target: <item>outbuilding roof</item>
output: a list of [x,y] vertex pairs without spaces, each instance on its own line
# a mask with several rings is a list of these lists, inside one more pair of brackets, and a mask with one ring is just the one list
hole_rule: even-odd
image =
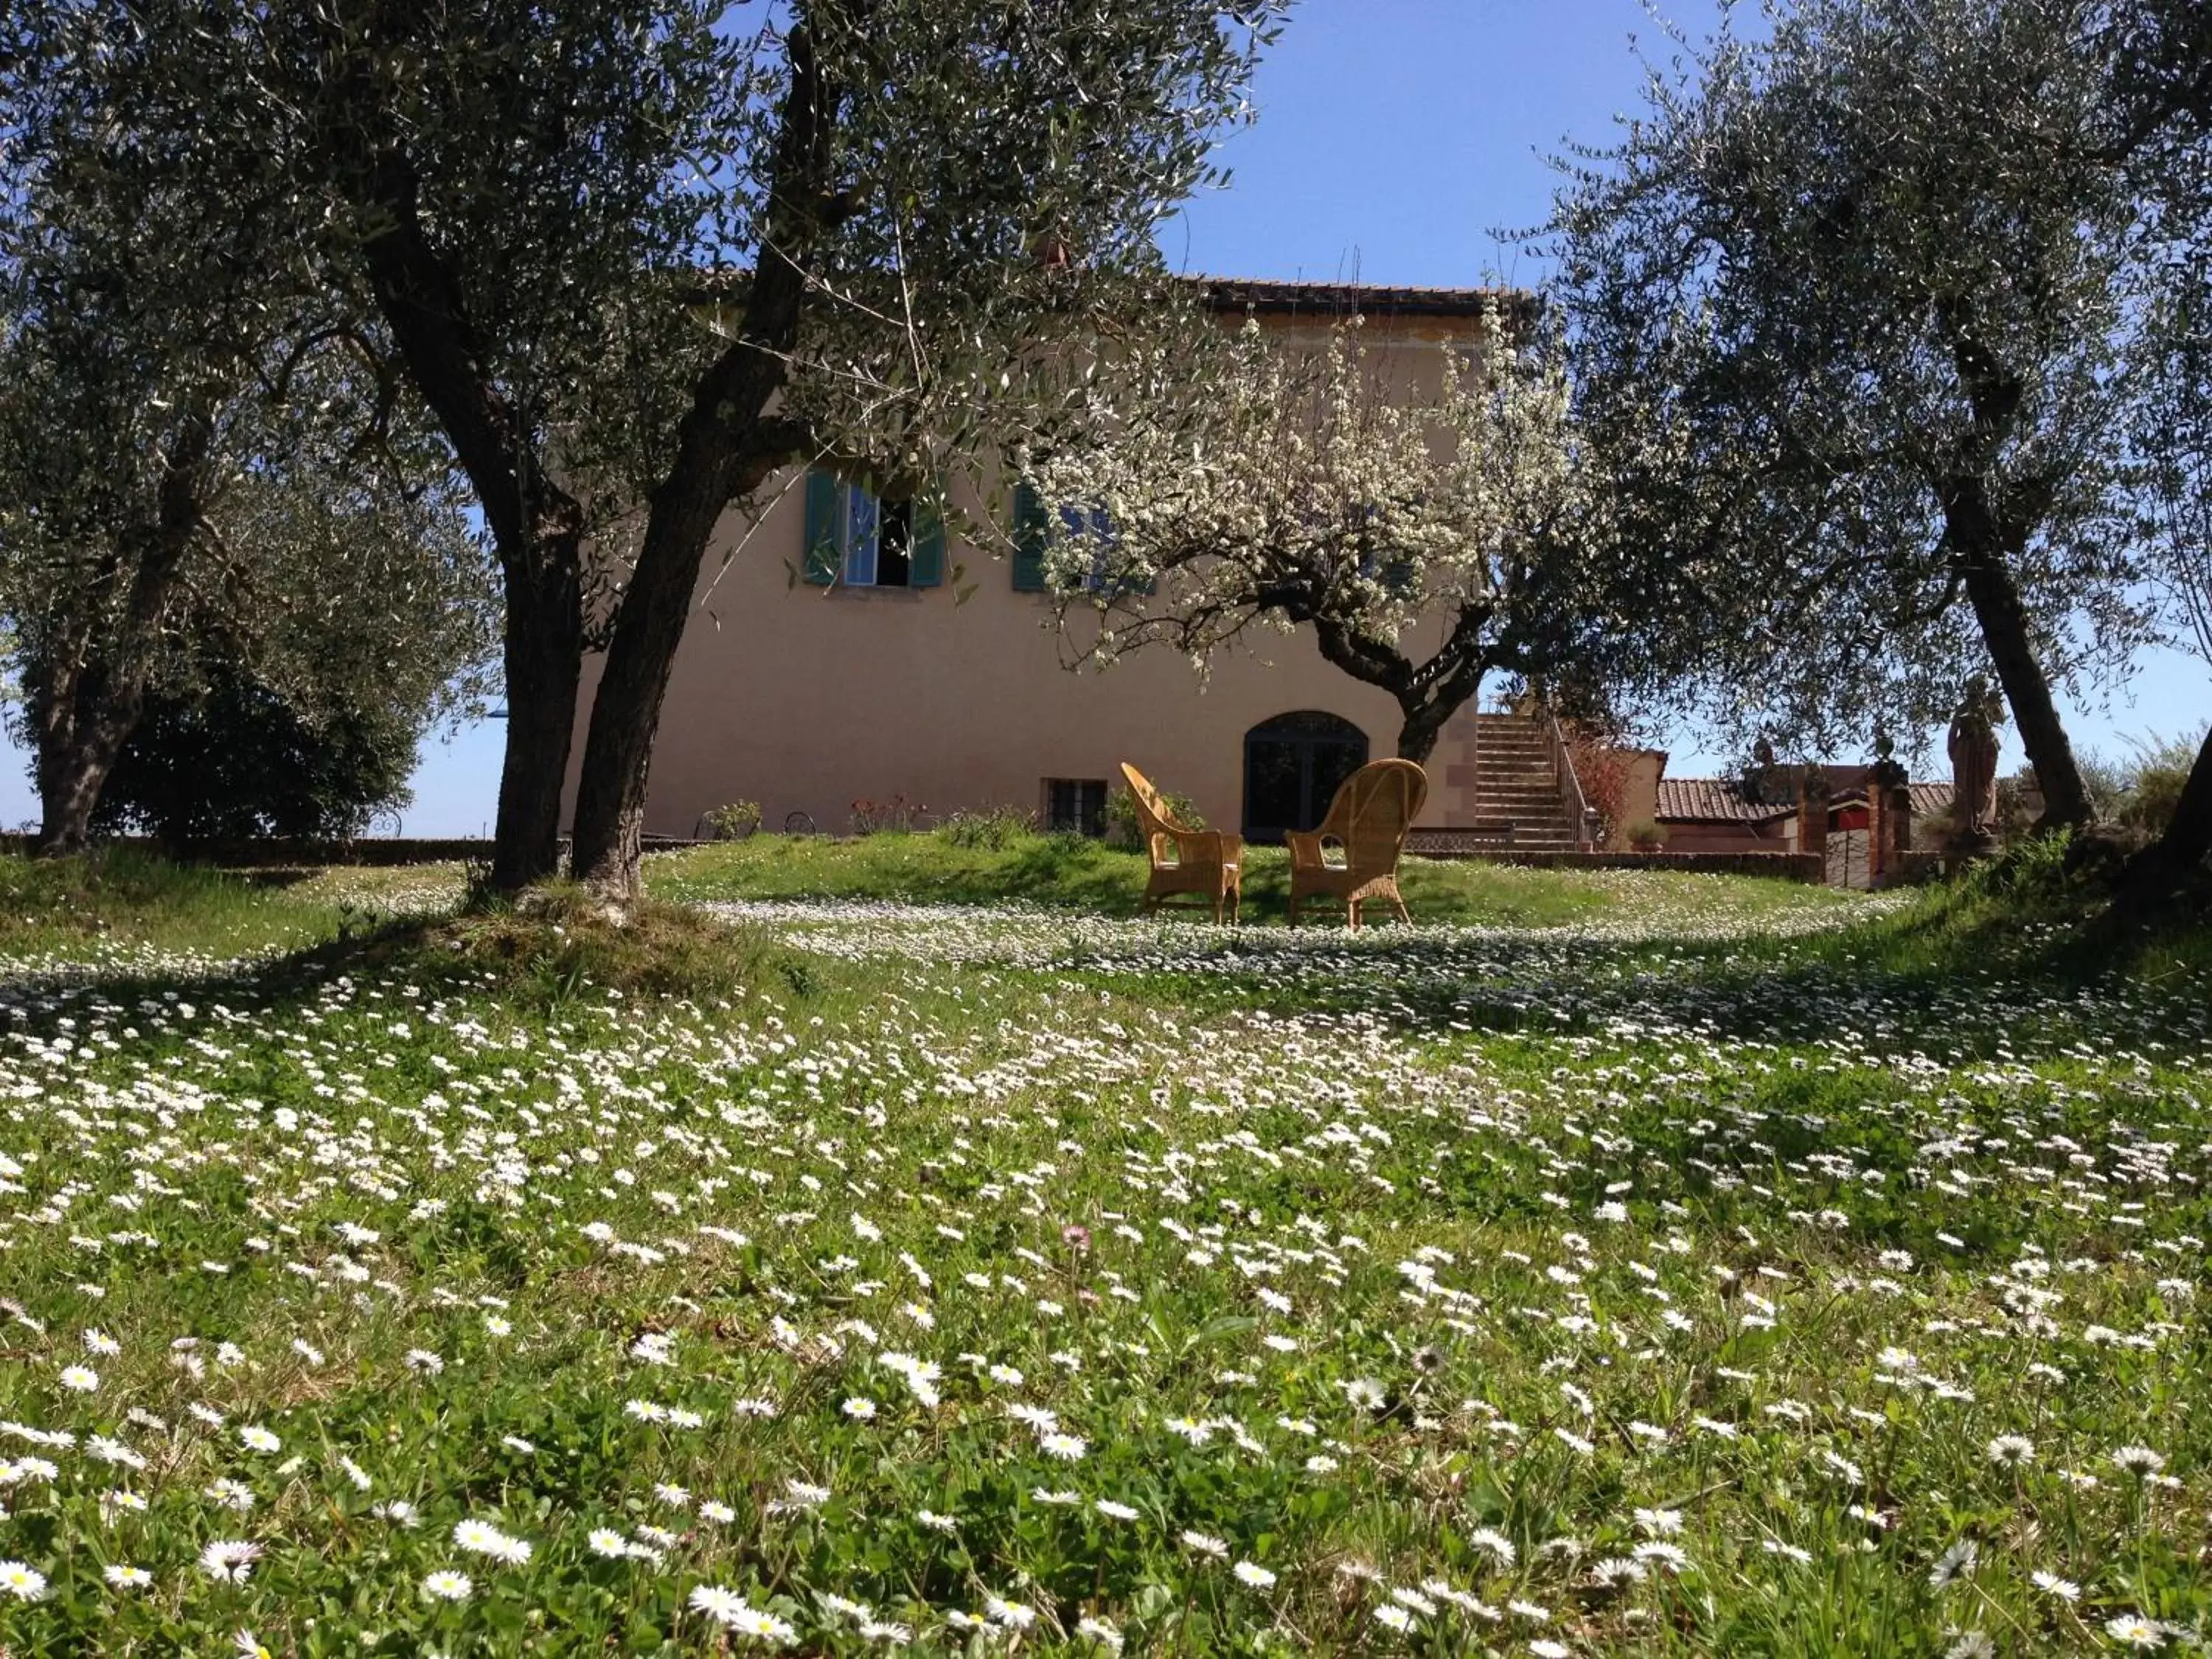
[[[1796,802],[1763,802],[1747,799],[1740,782],[1733,779],[1662,777],[1658,783],[1656,817],[1661,822],[1763,823],[1790,816],[1797,810]],[[1831,809],[1865,798],[1868,766],[1823,768],[1829,778]],[[1954,787],[1947,781],[1913,782],[1907,785],[1912,814],[1917,817],[1938,815],[1950,809]]]
[[1796,805],[1757,802],[1746,798],[1736,781],[1722,778],[1662,778],[1658,783],[1656,817],[1661,821],[1761,823],[1791,815]]

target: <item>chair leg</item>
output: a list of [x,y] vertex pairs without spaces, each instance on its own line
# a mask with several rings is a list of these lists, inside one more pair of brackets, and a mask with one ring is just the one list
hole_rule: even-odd
[[1361,927],[1361,903],[1358,899],[1347,899],[1346,903],[1346,919],[1347,930],[1356,932]]
[[1411,918],[1401,895],[1394,885],[1390,892],[1390,897],[1401,922],[1409,927],[1411,923]]

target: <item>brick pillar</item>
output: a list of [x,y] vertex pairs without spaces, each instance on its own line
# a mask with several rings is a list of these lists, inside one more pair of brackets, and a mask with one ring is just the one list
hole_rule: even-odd
[[1826,848],[1828,823],[1828,794],[1825,776],[1817,768],[1808,768],[1800,791],[1798,852],[1815,855],[1821,859],[1820,880],[1826,881]]
[[1884,755],[1871,769],[1867,787],[1870,818],[1869,858],[1870,889],[1881,887],[1893,872],[1897,864],[1896,854],[1909,846],[1910,803],[1904,766]]

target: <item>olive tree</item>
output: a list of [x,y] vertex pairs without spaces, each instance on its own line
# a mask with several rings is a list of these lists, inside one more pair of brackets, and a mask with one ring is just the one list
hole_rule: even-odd
[[[374,672],[386,684],[423,684],[425,708],[478,655],[485,596],[481,558],[437,466],[424,473],[378,350],[313,285],[270,257],[258,222],[209,223],[170,159],[117,138],[113,104],[95,72],[40,52],[55,45],[15,15],[0,33],[0,108],[11,166],[0,202],[0,600],[21,697],[10,719],[33,751],[44,850],[65,853],[85,844],[107,778],[149,698],[191,698],[209,636],[281,689],[330,669],[332,640],[379,640],[392,653]],[[302,649],[297,623],[306,615],[337,616],[323,645]],[[396,611],[407,618],[398,629],[374,625]]]
[[1138,313],[1159,263],[1151,233],[1160,215],[1208,173],[1207,151],[1276,23],[1276,0],[794,0],[761,16],[721,0],[486,0],[455,6],[325,0],[292,8],[213,8],[189,0],[138,0],[114,8],[38,0],[59,30],[92,35],[105,75],[128,82],[127,118],[190,161],[218,210],[264,202],[270,230],[380,319],[474,490],[503,574],[507,734],[493,878],[511,886],[550,872],[586,648],[606,651],[586,737],[574,826],[576,872],[617,892],[635,888],[647,772],[662,700],[712,535],[725,513],[793,463],[829,460],[923,489],[954,465],[1065,413],[1053,347]]
[[[2176,634],[2212,668],[2212,276],[2202,252],[2212,232],[2212,12],[2181,0],[2132,0],[2115,7],[2106,41],[2112,66],[2115,147],[2144,203],[2148,250],[2140,284],[2142,344],[2134,372],[2134,433],[2150,483],[2147,500],[2159,557],[2155,572],[2176,615]],[[2125,884],[2136,894],[2152,897],[2201,867],[2212,850],[2212,733],[2206,734],[2165,832],[2129,868]]]
[[1390,694],[1401,710],[1398,755],[1425,762],[1445,723],[1498,672],[1563,689],[1597,687],[1607,677],[1603,601],[1583,555],[1593,500],[1574,438],[1561,360],[1527,296],[1502,296],[1472,346],[1395,344],[1352,315],[1316,345],[1265,331],[1255,319],[1225,343],[1181,339],[1100,395],[1081,439],[1032,453],[1027,476],[1045,508],[1037,528],[1066,635],[1083,662],[1103,665],[1147,646],[1175,649],[1203,672],[1216,653],[1261,629],[1309,629],[1322,656],[1345,673]]
[[1939,726],[1969,672],[1993,665],[2056,825],[2087,823],[2093,811],[2052,690],[2118,671],[2158,626],[2142,584],[2152,562],[2125,416],[2131,270],[2140,250],[2136,192],[2111,157],[2108,80],[2092,0],[1808,0],[1765,7],[1763,39],[1723,32],[1650,79],[1649,105],[1612,148],[1570,156],[1553,225],[1583,423],[1618,495],[1619,559],[1641,569],[1648,625],[1674,641],[1677,667],[1741,723],[1826,739],[1886,720],[1906,731]]

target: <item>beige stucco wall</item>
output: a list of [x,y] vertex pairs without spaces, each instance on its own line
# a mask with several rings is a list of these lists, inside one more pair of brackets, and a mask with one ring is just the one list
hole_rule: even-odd
[[[1255,629],[1237,649],[1218,654],[1203,682],[1186,660],[1165,651],[1137,653],[1106,672],[1069,672],[1049,598],[1013,589],[1011,562],[951,538],[945,585],[928,589],[817,588],[798,580],[804,533],[803,489],[794,474],[765,493],[757,523],[731,513],[711,550],[664,708],[647,795],[647,833],[688,836],[711,807],[740,799],[758,801],[769,830],[802,812],[822,831],[845,832],[856,799],[905,799],[936,814],[1010,804],[1042,811],[1048,778],[1119,780],[1119,763],[1132,761],[1164,788],[1191,796],[1211,824],[1234,829],[1243,821],[1243,735],[1250,726],[1292,710],[1326,710],[1362,728],[1373,758],[1395,754],[1399,714],[1393,700],[1328,665],[1304,632]],[[1437,340],[1467,337],[1473,325],[1425,322],[1385,331],[1391,374],[1433,380]],[[1430,763],[1433,787],[1424,823],[1450,825],[1463,789],[1445,787],[1446,770],[1466,757],[1470,722],[1447,728]],[[586,666],[578,750],[596,679],[597,658]],[[568,799],[573,803],[578,755],[572,757]]]

